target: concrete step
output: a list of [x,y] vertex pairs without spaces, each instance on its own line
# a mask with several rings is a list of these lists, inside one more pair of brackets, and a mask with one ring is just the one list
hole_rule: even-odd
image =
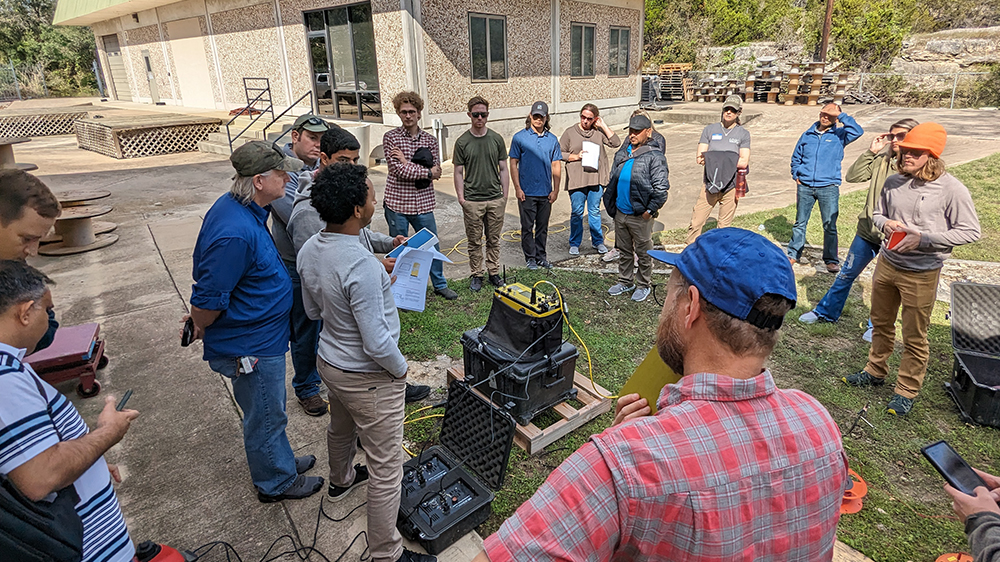
[[[217,134],[210,134],[209,139],[198,142],[198,151],[203,152],[225,155],[227,156],[231,154],[230,148],[226,138],[225,133],[221,133],[221,139],[212,136]],[[234,149],[254,139],[253,137],[241,137],[233,142]]]

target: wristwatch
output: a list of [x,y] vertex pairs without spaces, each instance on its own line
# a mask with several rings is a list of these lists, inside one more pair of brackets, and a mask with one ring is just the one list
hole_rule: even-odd
[[433,179],[432,169],[428,169],[427,176],[428,179],[431,180]]

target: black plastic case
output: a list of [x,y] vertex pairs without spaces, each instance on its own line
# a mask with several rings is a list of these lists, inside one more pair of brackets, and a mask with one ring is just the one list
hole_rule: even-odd
[[517,361],[518,357],[483,340],[479,328],[464,332],[462,338],[465,381],[508,411],[520,425],[527,425],[535,416],[549,408],[577,396],[574,380],[575,367],[579,351],[571,344],[564,341],[554,353],[543,355],[540,359],[528,362]]
[[514,435],[514,420],[506,413],[476,394],[464,382],[456,381],[451,384],[440,436],[441,445],[431,447],[405,463],[397,527],[403,536],[419,543],[431,554],[439,553],[489,518],[495,490],[499,490],[504,480]]
[[961,282],[951,284],[952,304],[951,308],[952,338],[955,356],[952,381],[943,385],[958,407],[963,421],[994,427],[1000,427],[1000,286]]

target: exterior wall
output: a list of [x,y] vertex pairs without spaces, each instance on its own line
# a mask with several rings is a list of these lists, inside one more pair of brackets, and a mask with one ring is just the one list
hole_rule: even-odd
[[290,103],[284,85],[281,54],[277,48],[279,44],[273,4],[264,3],[211,14],[216,45],[222,62],[222,78],[228,101],[231,105],[241,98],[244,105],[246,100],[243,77],[265,77],[269,79],[272,99],[275,106],[285,107]]
[[124,44],[128,46],[126,55],[128,63],[131,67],[131,75],[135,81],[132,85],[133,96],[144,102],[151,102],[151,93],[145,63],[142,56],[142,51],[147,49],[160,101],[174,100],[171,85],[169,81],[167,64],[163,55],[158,25],[152,24],[123,31]]
[[[635,95],[641,56],[641,13],[637,10],[614,6],[606,6],[569,0],[560,0],[560,86],[561,101],[586,103],[595,100],[621,98]],[[595,76],[591,78],[571,78],[571,27],[573,22],[595,24],[594,64]],[[609,76],[609,34],[611,25],[630,28],[629,72],[627,76]]]
[[101,37],[108,35],[114,34],[118,31],[112,22],[105,21],[96,23],[91,26],[94,35],[96,51],[100,66],[105,87],[109,98],[113,98],[114,87],[106,51]]

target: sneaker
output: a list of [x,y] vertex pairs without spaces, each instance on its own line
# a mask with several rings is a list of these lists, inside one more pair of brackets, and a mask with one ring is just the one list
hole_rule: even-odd
[[827,263],[826,266],[826,270],[830,273],[837,273],[841,271],[841,268],[839,264],[835,263]]
[[905,416],[910,412],[914,404],[914,400],[902,396],[896,393],[888,402],[886,412],[893,415],[900,416]]
[[552,269],[553,265],[549,262],[548,261],[543,259],[543,260],[538,260],[537,265],[546,269]]
[[322,487],[325,481],[322,477],[298,475],[296,479],[290,487],[280,494],[271,496],[258,492],[258,500],[262,503],[272,503],[285,500],[303,499],[317,493]]
[[609,251],[602,257],[602,261],[610,263],[611,262],[617,261],[620,255],[620,251],[615,248]]
[[328,403],[324,400],[320,394],[316,394],[307,398],[297,400],[307,415],[315,417],[321,416],[328,413]]
[[316,457],[313,455],[307,455],[305,456],[295,457],[294,461],[295,461],[296,470],[297,474],[303,474],[309,470],[315,465],[316,461]]
[[569,254],[575,256],[580,254],[579,247],[575,246],[571,246],[569,249]]
[[805,313],[798,318],[798,321],[805,324],[813,324],[823,319],[814,311],[810,311]]
[[642,302],[648,297],[651,292],[651,288],[647,287],[642,288],[637,288],[632,295],[631,299],[636,302]]
[[405,403],[411,403],[416,402],[425,398],[430,394],[430,387],[426,385],[412,385],[407,382],[405,393]]
[[538,265],[535,259],[531,258],[526,261],[527,269],[532,270],[536,270],[538,269]]
[[477,292],[481,290],[483,285],[483,276],[472,276],[470,282],[470,291]]
[[876,386],[881,386],[885,383],[884,379],[875,377],[863,370],[860,372],[841,378],[842,381],[851,386],[859,387]]
[[608,289],[608,294],[612,296],[616,296],[624,294],[632,291],[636,288],[635,285],[626,285],[622,283],[618,283]]
[[599,254],[607,254],[609,250],[608,249],[604,244],[600,244],[596,246],[596,249]]
[[873,327],[869,327],[864,333],[862,337],[863,340],[870,343],[872,342],[873,334]]
[[437,562],[437,558],[431,555],[414,552],[404,548],[403,552],[396,562]]
[[337,486],[330,482],[328,489],[328,496],[331,500],[338,501],[342,499],[352,490],[368,481],[369,477],[369,473],[367,467],[357,463],[354,467],[356,474],[354,480],[349,486],[343,487]]
[[501,287],[505,285],[501,277],[497,274],[489,274],[488,279],[489,283],[495,287]]
[[434,290],[434,293],[444,298],[449,301],[455,300],[458,298],[458,294],[453,290],[447,287],[442,288]]

